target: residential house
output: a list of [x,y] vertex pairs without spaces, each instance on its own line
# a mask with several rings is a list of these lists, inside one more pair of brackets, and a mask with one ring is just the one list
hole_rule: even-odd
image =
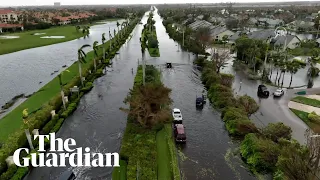
[[276,46],[284,47],[282,46],[286,45],[286,48],[293,49],[299,46],[300,40],[297,36],[293,35],[288,35],[284,36],[278,36],[271,41],[271,43],[272,43]]
[[288,34],[285,36],[279,36],[275,37],[275,33],[273,29],[266,29],[268,30],[256,31],[248,33],[248,38],[256,39],[258,40],[262,40],[266,41],[271,38],[272,39],[270,43],[278,46],[282,46],[285,44],[286,44],[286,48],[293,49],[297,47],[300,40],[297,36]]
[[14,10],[6,9],[0,9],[0,24],[1,22],[4,23],[9,23],[18,21],[18,14],[13,11]]
[[201,15],[197,16],[197,19],[202,20],[204,16],[205,15]]
[[275,28],[284,24],[284,21],[280,19],[276,19],[264,18],[260,18],[257,20],[257,24],[262,26],[266,26],[270,28]]
[[225,27],[221,26],[215,26],[214,28],[214,26],[210,28],[211,35],[212,39],[216,41],[221,40],[219,41],[223,40],[224,35],[225,36],[229,37],[235,33],[229,30]]
[[23,25],[19,24],[11,24],[3,23],[1,24],[0,22],[0,33],[7,32],[9,31],[13,32],[17,30],[19,30],[23,31],[24,29]]
[[288,28],[296,30],[301,29],[307,30],[315,28],[314,27],[315,23],[313,22],[307,21],[295,20],[295,21],[288,23],[287,26]]
[[192,30],[196,30],[200,28],[208,27],[212,26],[212,24],[204,20],[196,20],[195,22],[191,23],[188,27],[192,29]]
[[224,24],[225,20],[224,18],[218,17],[210,17],[209,19],[209,23],[210,22],[216,25],[218,24],[222,24],[220,23]]
[[234,45],[237,39],[238,39],[242,36],[246,34],[247,33],[240,31],[238,31],[232,35],[229,36],[228,41],[229,39],[228,43]]

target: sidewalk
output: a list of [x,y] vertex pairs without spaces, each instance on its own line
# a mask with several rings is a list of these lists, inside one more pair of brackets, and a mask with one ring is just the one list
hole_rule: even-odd
[[315,107],[299,103],[292,101],[291,100],[288,104],[288,107],[294,109],[302,111],[309,113],[313,112],[313,110],[316,114],[320,115],[320,108]]

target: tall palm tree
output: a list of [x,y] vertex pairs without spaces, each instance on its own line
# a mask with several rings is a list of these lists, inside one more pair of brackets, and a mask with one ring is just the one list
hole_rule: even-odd
[[116,25],[118,29],[118,33],[119,31],[119,29],[120,23],[117,21]]
[[33,149],[34,151],[34,148],[31,137],[29,130],[29,125],[27,119],[29,115],[28,110],[29,109],[25,109],[22,111],[22,115],[25,126],[25,132],[29,145],[32,151]]
[[82,69],[81,65],[82,63],[86,63],[85,57],[86,59],[86,54],[83,50],[84,48],[89,47],[91,46],[88,44],[86,44],[84,45],[80,48],[78,50],[78,60],[79,70],[79,74],[82,86],[84,86],[82,75]]
[[94,64],[94,69],[96,73],[96,65],[97,67],[96,63],[96,59],[98,56],[98,41],[94,41],[93,45],[94,55],[94,60],[93,58]]
[[299,62],[293,60],[293,61],[290,62],[290,61],[286,63],[287,70],[291,75],[289,86],[290,89],[292,82],[293,74],[297,73],[298,69],[299,71],[300,66]]
[[102,40],[103,54],[103,59],[105,62],[105,46],[104,46],[106,38],[105,40],[105,33],[103,33],[102,36]]
[[110,47],[109,48],[109,52],[111,52],[112,48],[112,36],[110,30],[110,26],[109,28],[109,41]]
[[63,84],[62,80],[62,76],[64,72],[71,72],[68,70],[64,70],[66,71],[61,72],[58,76],[60,88],[61,98],[62,98],[63,106],[64,110],[66,110],[66,103],[64,97]]

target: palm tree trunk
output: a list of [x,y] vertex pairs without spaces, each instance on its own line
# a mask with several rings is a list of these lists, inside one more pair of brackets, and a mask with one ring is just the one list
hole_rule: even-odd
[[290,83],[289,84],[289,89],[291,87],[293,74],[291,73]]
[[84,84],[82,76],[82,71],[80,59],[78,59],[78,60],[79,74],[81,82],[82,87],[84,87]]
[[283,86],[285,73],[287,72],[284,72],[282,78],[281,89]]
[[94,60],[93,58],[94,65],[94,67],[95,73],[97,68],[96,61],[96,55],[94,55]]
[[274,84],[275,82],[275,85],[278,77],[279,72],[278,74],[279,69],[277,69],[277,73],[276,76]]
[[31,150],[34,150],[34,147],[32,142],[31,135],[29,131],[29,129],[25,129],[25,133],[29,144]]
[[62,86],[60,86],[61,91],[60,91],[63,105],[65,111],[66,109],[66,104],[65,100],[64,96],[65,98],[64,93]]

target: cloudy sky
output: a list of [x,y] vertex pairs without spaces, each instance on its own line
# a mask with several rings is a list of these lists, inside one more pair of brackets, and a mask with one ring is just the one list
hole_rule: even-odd
[[[133,4],[131,3],[140,4],[148,4],[150,3],[159,4],[168,3],[166,4],[173,3],[212,3],[231,2],[229,1],[236,2],[279,2],[279,0],[117,0],[113,1],[103,0],[1,0],[0,6],[13,6],[34,5],[53,5],[54,2],[61,2],[62,5],[77,5],[98,4]],[[304,0],[281,0],[281,2],[283,2],[302,1]]]

